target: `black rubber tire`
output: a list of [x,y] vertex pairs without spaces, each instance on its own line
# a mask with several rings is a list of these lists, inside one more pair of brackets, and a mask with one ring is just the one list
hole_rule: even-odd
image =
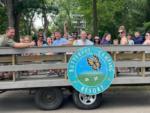
[[75,105],[77,108],[86,110],[95,109],[99,107],[102,103],[102,94],[100,94],[96,95],[96,100],[92,103],[93,104],[87,105],[82,102],[81,102],[79,98],[80,98],[79,95],[80,93],[76,91],[74,91],[73,94],[73,101]]
[[41,89],[36,92],[35,97],[35,103],[37,106],[39,108],[43,110],[53,110],[57,109],[62,105],[63,101],[63,94],[61,90],[62,89],[56,88],[43,88],[45,89]]

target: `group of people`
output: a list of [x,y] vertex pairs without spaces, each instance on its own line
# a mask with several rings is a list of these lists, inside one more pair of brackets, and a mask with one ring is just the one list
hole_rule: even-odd
[[[111,34],[109,33],[105,33],[103,36],[103,37],[96,36],[92,37],[92,34],[85,31],[81,31],[81,33],[79,35],[75,34],[68,35],[70,34],[66,33],[63,35],[58,31],[54,32],[51,37],[44,38],[43,33],[41,32],[39,32],[37,36],[37,40],[34,40],[35,44],[35,46],[39,47],[44,46],[42,47],[49,46],[64,46],[71,45],[75,46],[80,45],[84,46],[85,45],[97,45],[95,46],[104,45],[112,45],[110,44],[117,45],[133,45],[137,44],[146,45],[150,45],[150,32],[147,32],[145,35],[145,37],[141,35],[142,34],[138,31],[135,32],[134,35],[129,33],[128,35],[124,26],[120,26],[118,31],[119,35],[120,38],[116,39],[113,40]],[[31,37],[28,37],[28,39],[27,38],[27,36],[26,35],[23,39],[25,43],[26,42],[26,40],[29,40],[31,41],[29,42],[33,42],[29,39],[31,39]],[[24,42],[22,40],[22,38],[20,42]]]
[[[15,29],[11,27],[10,27],[6,30],[6,34],[2,35],[0,35],[0,47],[11,47],[18,48],[35,47],[39,47],[58,46],[71,46],[71,45],[75,46],[94,45],[98,46],[99,45],[112,45],[110,44],[117,45],[132,45],[139,44],[146,45],[150,45],[150,31],[146,32],[144,38],[138,31],[134,33],[134,37],[132,34],[127,34],[126,30],[124,26],[120,26],[118,30],[119,35],[120,39],[121,40],[117,39],[112,40],[112,37],[110,33],[105,33],[103,37],[101,38],[98,36],[96,36],[92,37],[92,34],[88,33],[85,31],[81,31],[80,35],[79,35],[76,33],[72,33],[71,35],[66,32],[65,32],[63,36],[62,33],[58,31],[54,32],[51,37],[45,37],[43,32],[41,31],[40,30],[37,34],[37,38],[33,40],[32,36],[28,36],[28,35],[20,37],[20,42],[15,42],[13,38],[15,37]],[[3,73],[0,73],[0,80],[1,78],[1,74]],[[4,72],[3,74],[5,74]]]
[[61,32],[57,31],[53,33],[51,37],[46,37],[45,39],[44,33],[41,31],[40,30],[37,34],[37,38],[33,40],[31,36],[21,36],[20,38],[20,42],[15,42],[13,39],[15,35],[15,29],[11,27],[10,27],[6,30],[6,34],[2,35],[0,35],[0,46],[7,46],[17,48],[21,48],[37,46],[37,47],[54,46],[60,46],[75,45],[73,46],[80,45],[108,45],[112,44],[117,45],[132,45],[137,44],[150,45],[150,32],[147,32],[144,38],[138,31],[134,33],[134,37],[132,34],[127,34],[126,30],[124,26],[120,26],[118,30],[120,39],[121,40],[117,39],[112,40],[112,37],[110,33],[105,33],[103,37],[101,38],[98,36],[96,36],[92,37],[92,34],[88,33],[85,31],[81,31],[81,32],[78,39],[78,37],[77,33],[72,34],[64,33],[64,35],[61,34]]
[[142,45],[150,45],[149,41],[150,43],[150,32],[149,31],[147,32],[146,33],[144,38],[139,31],[137,31],[134,33],[134,37],[133,35],[129,33],[128,35],[126,32],[126,30],[124,26],[120,26],[118,31],[121,39],[120,40],[120,44],[123,45],[133,45],[137,44]]

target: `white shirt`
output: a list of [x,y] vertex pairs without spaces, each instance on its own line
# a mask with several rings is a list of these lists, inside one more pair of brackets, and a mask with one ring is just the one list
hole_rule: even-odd
[[134,45],[134,41],[132,40],[128,40],[128,45]]
[[93,45],[95,44],[91,41],[87,39],[84,41],[81,39],[74,41],[73,45],[80,45],[78,46],[87,45]]

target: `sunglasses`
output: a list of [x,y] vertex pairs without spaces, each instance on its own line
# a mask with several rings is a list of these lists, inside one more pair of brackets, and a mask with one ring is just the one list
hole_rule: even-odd
[[123,34],[125,32],[119,32],[119,34]]

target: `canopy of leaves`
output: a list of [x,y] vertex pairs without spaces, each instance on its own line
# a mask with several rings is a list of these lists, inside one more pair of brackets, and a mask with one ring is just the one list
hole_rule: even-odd
[[0,7],[0,34],[4,34],[6,29],[8,25],[8,19],[6,13],[6,9],[1,6]]
[[[69,29],[70,33],[71,32],[75,30],[73,23],[72,25],[73,18],[74,19],[72,15],[75,14],[79,14],[84,15],[84,20],[86,20],[86,30],[92,33],[93,31],[93,14],[92,0],[14,0],[15,2],[15,13],[20,13],[21,15],[20,23],[21,29],[27,28],[30,32],[33,21],[33,16],[42,14],[43,18],[50,15],[52,20],[47,20],[45,19],[46,22],[49,21],[48,26],[49,29],[53,31],[54,30],[58,29],[63,31],[64,22],[67,22]],[[137,30],[144,32],[150,29],[150,0],[97,0],[97,10],[98,22],[97,27],[98,25],[98,30],[101,36],[106,32],[110,32],[113,36],[115,38],[119,37],[118,36],[118,27],[121,25],[125,25],[126,28],[128,32],[132,33]],[[0,31],[3,31],[7,25],[7,17],[5,12],[5,8],[0,8],[0,20],[1,24],[0,27]],[[23,30],[23,32],[28,32],[25,30]],[[47,27],[46,24],[43,26]],[[6,0],[2,0],[0,1],[4,1]]]

